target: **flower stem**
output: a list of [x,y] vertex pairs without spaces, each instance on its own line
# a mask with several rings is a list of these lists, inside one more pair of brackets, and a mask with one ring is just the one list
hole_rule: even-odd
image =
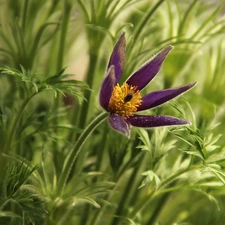
[[108,117],[108,113],[106,112],[104,112],[94,119],[86,128],[79,137],[72,150],[68,156],[68,159],[66,164],[61,175],[58,186],[58,190],[57,191],[59,196],[60,196],[66,184],[68,177],[76,159],[81,150],[81,148],[94,129]]

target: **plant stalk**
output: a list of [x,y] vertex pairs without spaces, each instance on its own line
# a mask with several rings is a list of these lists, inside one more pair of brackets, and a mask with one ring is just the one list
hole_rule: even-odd
[[108,117],[108,113],[106,112],[104,112],[101,114],[92,121],[86,128],[79,137],[72,150],[68,156],[68,159],[66,164],[61,175],[58,185],[58,189],[57,191],[59,197],[62,193],[63,189],[64,189],[67,182],[68,177],[70,173],[75,161],[79,154],[83,145],[94,129],[99,125]]
[[[80,110],[80,115],[78,128],[83,129],[85,126],[87,119],[89,109],[90,105],[91,92],[89,90],[85,90],[84,96],[86,100],[87,101],[84,101]],[[97,60],[98,51],[97,49],[95,53],[90,52],[90,58],[89,67],[87,75],[87,79],[86,81],[90,88],[92,89],[93,85],[94,77],[95,68],[96,70]]]
[[173,175],[169,177],[161,183],[160,188],[156,190],[155,188],[146,198],[145,198],[138,204],[137,205],[130,214],[131,215],[131,219],[134,219],[149,203],[152,199],[153,196],[157,193],[157,194],[161,192],[160,191],[159,189],[161,189],[166,186],[178,177],[183,174],[189,171],[194,170],[197,168],[195,167],[189,167],[185,169],[180,171]]
[[13,121],[11,126],[9,130],[9,132],[6,138],[6,143],[5,141],[4,147],[2,153],[6,153],[7,150],[10,150],[12,140],[14,136],[16,129],[16,127],[20,118],[22,114],[24,109],[30,100],[35,94],[36,96],[36,93],[33,93],[29,98],[25,99],[20,108],[16,116]]

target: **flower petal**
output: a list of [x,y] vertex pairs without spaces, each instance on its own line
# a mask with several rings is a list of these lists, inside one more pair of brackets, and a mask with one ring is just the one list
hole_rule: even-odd
[[103,81],[103,83],[102,83],[99,97],[100,105],[107,111],[108,109],[109,101],[113,91],[113,89],[116,84],[115,79],[116,81],[115,74],[114,66],[111,66],[107,72],[107,75]]
[[189,122],[174,117],[164,116],[152,116],[140,115],[136,115],[131,117],[130,117],[126,119],[127,122],[134,126],[139,127],[143,127],[147,128],[165,126],[178,125],[182,125],[189,124]]
[[108,120],[111,127],[117,131],[120,132],[129,138],[130,136],[130,127],[128,123],[123,119],[124,118],[116,114],[112,114],[110,115]]
[[161,51],[158,54],[145,64],[138,70],[132,75],[130,76],[126,82],[130,85],[139,87],[136,89],[140,90],[142,89],[153,79],[160,69],[162,64],[166,57],[168,53],[172,50],[172,46],[168,46]]
[[194,86],[198,82],[193,82],[186,85],[175,88],[162,90],[158,91],[152,92],[142,97],[142,104],[139,106],[137,111],[139,111],[149,109],[160,105],[174,98],[188,90]]
[[123,72],[124,67],[125,63],[126,55],[126,46],[125,33],[124,31],[121,35],[114,48],[109,61],[108,68],[110,68],[113,64],[115,68],[115,72],[116,82],[117,84]]

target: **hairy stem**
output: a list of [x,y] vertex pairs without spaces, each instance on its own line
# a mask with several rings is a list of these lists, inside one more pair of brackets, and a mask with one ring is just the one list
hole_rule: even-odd
[[62,195],[61,194],[67,182],[68,177],[76,159],[80,152],[83,145],[94,129],[108,117],[108,113],[105,112],[101,114],[92,121],[82,133],[78,139],[72,150],[68,156],[68,159],[66,164],[61,175],[58,186],[58,195]]

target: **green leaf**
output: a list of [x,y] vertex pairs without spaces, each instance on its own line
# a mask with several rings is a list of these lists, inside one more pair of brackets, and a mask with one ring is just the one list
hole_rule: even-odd
[[211,172],[217,176],[219,180],[220,179],[225,185],[225,176],[224,172],[218,164],[208,164],[204,166],[205,169],[203,170]]
[[152,148],[151,150],[151,145],[148,133],[146,130],[142,129],[139,129],[137,130],[140,136],[141,137],[139,137],[141,141],[142,141],[144,145],[140,145],[136,147],[146,151],[151,152]]
[[7,167],[7,168],[3,182],[3,189],[5,189],[5,193],[6,195],[5,197],[9,198],[13,197],[18,190],[25,182],[38,167],[39,166],[36,166],[32,168],[30,168],[30,165],[25,165],[23,161],[20,165],[12,164],[12,165]]
[[160,187],[161,181],[157,174],[153,173],[155,172],[150,170],[148,171],[147,171],[143,173],[142,172],[142,176],[146,177],[145,178],[142,182],[140,186],[139,185],[139,189],[147,185],[154,185],[156,188],[157,189]]
[[201,189],[196,189],[196,191],[198,191],[208,197],[208,198],[211,202],[215,203],[216,207],[217,205],[217,210],[220,211],[220,208],[218,200],[212,195],[211,194],[206,192]]

